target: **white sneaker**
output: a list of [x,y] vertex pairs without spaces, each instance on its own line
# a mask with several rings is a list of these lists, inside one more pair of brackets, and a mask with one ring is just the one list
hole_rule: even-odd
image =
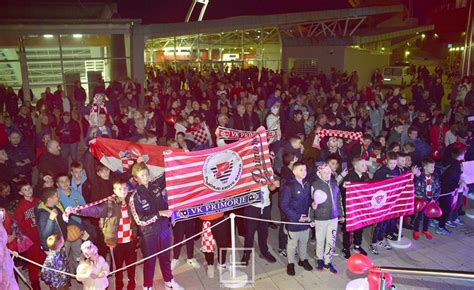
[[179,264],[179,260],[177,259],[172,259],[171,264],[171,270],[174,270]]
[[214,265],[208,265],[207,268],[207,274],[208,278],[214,278]]
[[190,259],[187,259],[187,264],[192,266],[195,269],[200,269],[201,267],[201,266],[198,261],[194,258]]
[[474,192],[472,192],[468,194],[467,197],[469,199],[474,200]]
[[217,267],[220,271],[223,271],[227,269],[227,265],[225,263],[223,264],[218,264]]
[[165,289],[168,290],[184,290],[184,288],[177,283],[173,278],[170,282],[165,282]]

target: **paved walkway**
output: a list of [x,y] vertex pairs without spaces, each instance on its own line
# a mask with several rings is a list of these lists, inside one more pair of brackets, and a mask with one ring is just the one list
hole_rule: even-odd
[[[441,236],[434,234],[434,240],[428,241],[423,236],[417,241],[413,241],[412,247],[407,250],[382,250],[379,256],[368,255],[376,265],[382,266],[469,271],[474,272],[474,252],[472,248],[474,239],[474,221],[465,217],[466,225],[455,230],[453,236]],[[271,251],[277,258],[277,263],[269,264],[256,255],[255,260],[255,284],[245,287],[251,289],[261,289],[265,290],[276,289],[344,289],[349,280],[363,276],[350,274],[345,267],[345,260],[342,255],[336,256],[333,261],[340,272],[336,275],[332,274],[328,271],[318,272],[314,270],[309,272],[296,265],[296,276],[290,278],[286,273],[286,259],[277,255],[278,243],[278,230],[269,229],[270,233],[269,242]],[[408,276],[394,275],[393,280],[399,289],[474,289],[474,282],[429,278],[417,276]],[[187,265],[184,259],[174,272],[177,281],[187,289],[222,289],[218,281],[217,270],[215,279],[207,278],[205,267],[197,270]],[[164,289],[159,268],[157,266],[155,278],[155,289]],[[195,255],[200,264],[205,264],[203,255],[199,251],[199,244],[196,242]],[[142,280],[142,269],[140,265],[137,270],[137,282],[141,290]],[[368,249],[368,231],[365,232],[363,248]],[[314,245],[308,245],[310,256],[314,256]],[[336,247],[340,253],[341,247],[340,236]],[[404,235],[411,238],[411,232],[404,229]],[[78,284],[74,283],[72,289],[82,289]],[[238,247],[242,247],[242,239],[238,239]],[[185,247],[183,247],[181,256],[185,257]],[[314,266],[314,258],[309,259]],[[274,208],[274,216],[278,216],[276,212]],[[250,266],[246,270],[250,274]],[[474,203],[471,202],[471,207],[474,207]],[[239,261],[241,253],[238,254]]]

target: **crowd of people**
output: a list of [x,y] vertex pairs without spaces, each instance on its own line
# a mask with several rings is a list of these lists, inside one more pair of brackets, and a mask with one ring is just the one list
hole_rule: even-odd
[[[220,223],[228,213],[212,214],[170,225],[164,177],[151,182],[147,166],[138,160],[127,173],[113,172],[94,158],[82,145],[99,136],[148,144],[157,144],[194,151],[230,143],[213,137],[203,143],[188,132],[203,124],[213,133],[218,126],[252,132],[261,126],[278,132],[270,148],[275,179],[272,184],[262,188],[263,200],[238,210],[238,214],[268,220],[280,220],[293,223],[279,226],[266,221],[237,220],[238,234],[244,237],[245,248],[252,248],[256,231],[261,255],[269,264],[277,262],[268,245],[269,229],[278,229],[278,254],[288,262],[287,275],[295,276],[295,263],[309,271],[313,269],[307,251],[309,242],[316,245],[316,269],[338,273],[332,261],[336,247],[337,233],[342,232],[342,254],[347,259],[354,253],[379,255],[391,248],[387,240],[398,239],[397,222],[391,220],[351,232],[346,231],[344,183],[388,179],[409,171],[413,172],[416,196],[427,201],[436,200],[442,209],[442,216],[432,221],[420,211],[405,220],[414,240],[420,239],[420,228],[425,239],[434,239],[433,233],[447,236],[463,224],[463,195],[468,195],[469,187],[464,183],[462,162],[473,159],[473,140],[474,86],[467,76],[452,89],[447,106],[441,107],[445,93],[442,70],[431,73],[426,69],[418,69],[415,83],[411,87],[412,97],[408,98],[397,88],[383,87],[379,75],[374,73],[371,84],[359,85],[357,73],[347,74],[334,69],[328,74],[300,74],[254,68],[235,68],[179,71],[148,68],[145,88],[130,79],[98,84],[92,92],[93,99],[88,100],[85,89],[77,82],[73,94],[68,97],[60,84],[54,93],[48,87],[35,102],[24,100],[22,91],[17,94],[10,88],[0,87],[0,206],[8,236],[8,247],[34,261],[76,275],[86,288],[105,289],[109,269],[104,260],[108,253],[114,257],[114,269],[135,263],[138,248],[145,257],[164,249],[214,225],[219,224],[201,239],[208,278],[214,278],[214,251],[218,251],[217,268],[226,269],[226,252],[218,250],[230,246],[229,223]],[[40,278],[52,289],[65,289],[71,284],[68,276],[27,263],[26,267],[33,289],[40,289]],[[166,289],[181,289],[171,273],[180,263],[181,245],[157,256]],[[364,133],[361,141],[332,137],[321,139],[318,146],[313,146],[315,137],[322,128]],[[116,273],[116,289],[135,289],[135,266],[127,268],[128,283],[124,284],[122,271]],[[143,266],[144,289],[152,289],[156,259],[148,259]],[[197,269],[202,268],[194,253],[195,239],[186,241],[186,263]],[[83,210],[71,210],[76,207],[112,196],[108,201]],[[319,204],[313,201],[315,191],[326,192],[327,200]],[[363,246],[363,231],[371,231],[368,247]],[[249,264],[250,251],[245,251],[241,259],[244,264]],[[272,207],[278,207],[280,215],[272,215]],[[140,104],[140,94],[145,92],[145,104]],[[70,219],[61,218],[66,212]]]

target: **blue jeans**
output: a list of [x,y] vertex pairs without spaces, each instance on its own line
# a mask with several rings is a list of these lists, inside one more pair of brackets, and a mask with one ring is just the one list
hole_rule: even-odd
[[[61,153],[64,159],[67,161],[68,165],[69,166],[71,162],[72,161],[77,161],[78,145],[78,143],[74,143],[70,144],[62,143],[61,146]],[[69,159],[69,157],[71,157],[71,161]]]

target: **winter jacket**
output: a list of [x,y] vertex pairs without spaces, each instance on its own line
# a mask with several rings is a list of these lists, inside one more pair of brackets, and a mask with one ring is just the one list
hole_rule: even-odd
[[[9,159],[10,170],[11,170],[14,176],[21,174],[26,176],[30,176],[32,171],[33,165],[35,161],[35,156],[32,151],[25,143],[21,142],[18,146],[14,146],[9,143],[6,145],[5,149]],[[31,163],[21,166],[16,165],[16,163],[25,159],[29,159]]]
[[[78,212],[79,215],[84,216],[96,218],[100,218],[100,222],[102,231],[104,236],[104,240],[106,244],[110,247],[114,247],[117,245],[118,233],[118,228],[121,215],[121,209],[122,203],[120,199],[115,195],[112,199],[97,205],[87,208],[83,209]],[[138,229],[134,219],[131,219],[132,236],[136,237],[137,231]],[[132,213],[129,206],[128,208],[128,213],[129,217],[132,217]],[[129,201],[129,198],[126,199],[127,205]]]
[[56,128],[56,133],[60,141],[60,143],[71,144],[80,142],[81,132],[80,127],[78,122],[74,120],[70,120],[67,124],[62,120],[61,120]]
[[60,173],[68,173],[68,166],[66,160],[60,155],[56,155],[49,153],[51,152],[46,152],[41,155],[41,156],[39,160],[38,169],[39,173],[47,170],[52,172],[53,176],[56,176]]
[[[163,196],[163,192],[165,189],[164,177],[149,183],[147,188],[143,185],[139,185],[136,191],[130,198],[129,205],[134,219],[139,228],[141,236],[145,238],[154,236],[158,234],[167,234],[164,232],[169,231],[169,221],[167,217],[163,217],[159,215],[159,211],[166,210],[168,209],[167,197]],[[156,219],[156,221],[149,224],[145,224],[152,219]]]
[[398,168],[393,169],[395,170],[391,170],[386,166],[384,166],[382,167],[376,171],[373,177],[373,180],[384,180],[395,177],[400,175]]
[[447,168],[442,174],[440,179],[441,187],[441,193],[449,193],[455,191],[459,186],[459,184],[462,172],[461,166],[461,162],[457,160],[451,158],[451,160],[448,160],[446,164]]
[[318,178],[311,183],[312,195],[317,190],[321,190],[327,194],[327,198],[325,202],[317,206],[316,210],[311,209],[310,217],[312,221],[317,220],[330,220],[336,218],[343,217],[344,213],[341,194],[339,188],[334,180],[327,182],[318,177]]
[[76,274],[78,281],[82,282],[83,286],[83,290],[101,290],[106,289],[109,285],[108,278],[107,280],[107,275],[101,278],[92,279],[91,274],[99,275],[99,273],[104,272],[107,274],[109,273],[109,265],[102,256],[100,255],[95,263],[90,263],[85,261],[81,261],[77,268]]
[[[41,247],[44,251],[48,251],[47,240],[48,237],[53,234],[62,235],[66,240],[67,234],[67,224],[63,221],[62,217],[64,210],[63,206],[59,203],[54,208],[50,208],[45,205],[44,202],[40,202],[34,211],[36,220],[38,227],[39,236],[41,245]],[[57,217],[53,220],[49,219],[49,215],[53,209],[56,209],[58,213]]]
[[426,192],[427,194],[427,186],[426,177],[425,173],[421,173],[421,174],[418,178],[415,174],[414,178],[415,196],[422,198],[428,201],[435,199],[436,201],[437,197],[441,194],[441,186],[440,181],[438,176],[433,174],[431,177],[431,191],[432,195],[431,197],[427,197]]
[[[311,188],[309,182],[304,182],[302,186],[296,179],[293,179],[288,181],[284,184],[280,190],[279,206],[281,210],[284,214],[287,221],[292,222],[298,222],[302,214],[307,215],[311,204]],[[292,231],[297,232],[307,230],[309,227],[309,225],[287,225],[286,227],[288,231]]]

